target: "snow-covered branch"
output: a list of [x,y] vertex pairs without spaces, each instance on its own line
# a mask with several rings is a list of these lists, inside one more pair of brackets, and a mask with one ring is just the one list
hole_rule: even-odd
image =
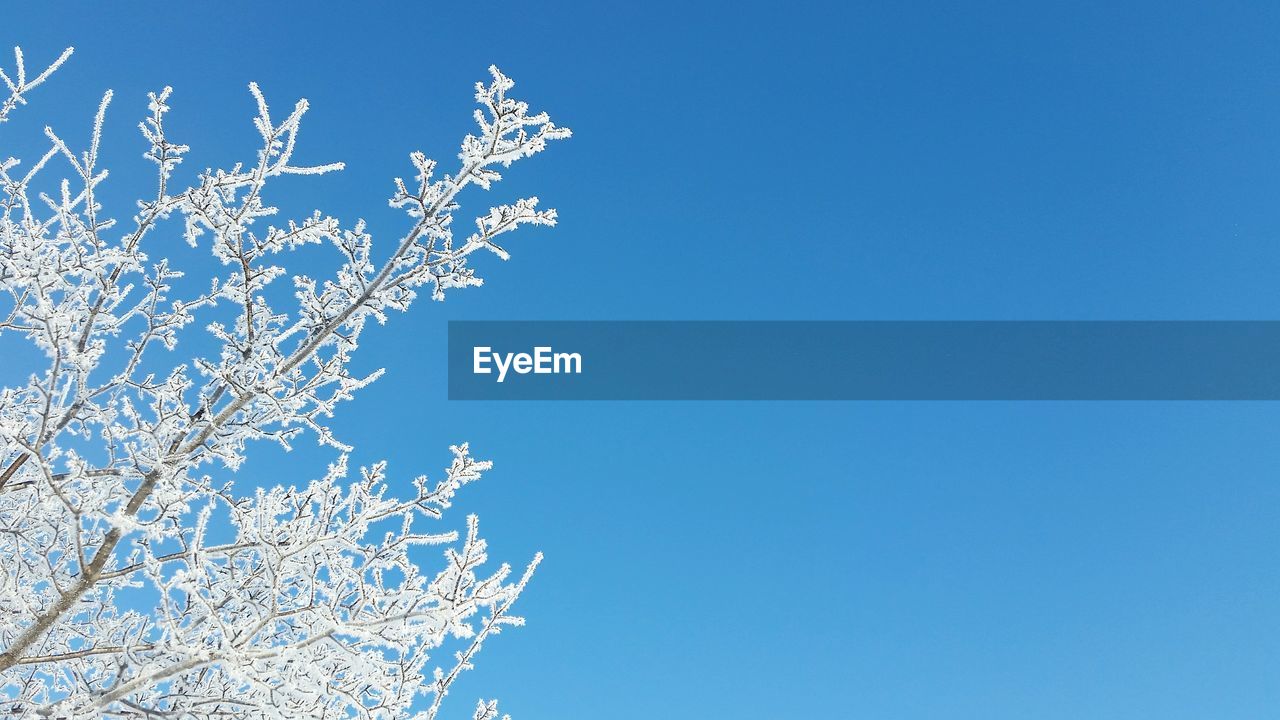
[[20,47],[14,47],[14,59],[15,63],[12,77],[0,67],[0,81],[4,82],[9,94],[5,101],[0,106],[0,122],[5,122],[12,111],[18,106],[26,103],[25,94],[45,82],[73,53],[73,48],[66,48],[62,54],[34,77],[28,79],[25,64],[25,57]]
[[[25,169],[17,159],[0,160],[0,339],[28,342],[46,358],[22,383],[0,389],[0,698],[7,714],[23,717],[181,717],[434,718],[452,683],[490,635],[521,620],[510,612],[540,557],[515,579],[506,564],[485,572],[486,547],[472,516],[463,535],[424,527],[442,517],[458,490],[490,468],[459,444],[441,481],[390,482],[381,462],[348,477],[347,446],[327,425],[338,405],[381,374],[355,375],[348,368],[367,323],[409,309],[423,285],[437,301],[452,289],[482,284],[468,260],[479,249],[510,257],[496,238],[523,225],[555,225],[555,214],[530,197],[476,213],[474,233],[455,241],[452,228],[464,189],[489,190],[509,165],[570,134],[508,95],[513,81],[492,67],[490,82],[477,84],[477,132],[463,139],[456,171],[436,177],[436,163],[412,152],[413,183],[397,179],[391,205],[408,213],[408,227],[381,259],[363,220],[347,226],[320,211],[282,221],[264,191],[283,177],[338,172],[343,164],[304,165],[293,161],[307,101],[275,118],[262,90],[250,84],[261,144],[252,163],[201,171],[190,188],[174,189],[174,175],[190,149],[167,136],[171,90],[151,94],[141,129],[156,180],[122,231],[97,197],[109,174],[100,166],[99,149],[112,95],[104,95],[83,151],[46,129],[46,151]],[[248,495],[213,475],[242,467],[254,440],[289,444],[307,432],[340,455],[320,478],[304,486],[262,488]],[[187,243],[212,254],[212,278],[194,285],[151,244],[175,216]],[[0,108],[0,122],[69,57],[71,50],[30,78],[19,49],[12,74],[0,73],[10,95]],[[325,279],[288,272],[282,253],[306,246],[329,246],[337,255],[337,269]],[[172,362],[179,339],[204,327],[214,349]],[[420,565],[421,546],[445,544],[444,567],[431,574]],[[433,652],[450,641],[462,644],[449,667],[437,667]],[[282,308],[271,284],[288,275],[295,301]],[[496,704],[481,702],[474,717],[496,718]]]

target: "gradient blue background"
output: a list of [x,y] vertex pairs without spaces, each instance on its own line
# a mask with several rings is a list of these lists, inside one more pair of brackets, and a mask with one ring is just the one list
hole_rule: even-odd
[[[24,3],[4,8],[0,45],[24,44],[33,65],[73,43],[75,59],[3,132],[4,150],[34,142],[44,121],[82,137],[102,89],[118,91],[107,140],[121,202],[147,173],[135,129],[149,89],[175,85],[171,134],[195,147],[183,171],[253,157],[249,80],[257,80],[281,109],[299,95],[312,100],[300,158],[350,163],[342,176],[295,180],[275,200],[369,221],[386,248],[406,222],[384,202],[411,149],[448,160],[469,123],[471,85],[495,62],[517,80],[519,93],[577,132],[575,139],[515,168],[495,199],[534,191],[563,214],[560,228],[515,238],[511,263],[483,262],[490,286],[429,304],[368,335],[358,363],[390,372],[345,409],[337,425],[364,463],[385,455],[403,475],[443,467],[448,443],[466,439],[499,465],[457,508],[479,513],[496,556],[517,561],[542,548],[549,558],[521,605],[531,625],[492,641],[453,698],[451,717],[467,717],[476,697],[498,695],[515,718],[1268,718],[1280,711],[1280,405],[1257,403],[450,403],[445,400],[446,319],[1277,319],[1280,309],[1280,5],[1256,2],[541,4],[135,3]],[[238,477],[243,486],[305,479],[329,457],[307,445],[289,458],[268,449]]]

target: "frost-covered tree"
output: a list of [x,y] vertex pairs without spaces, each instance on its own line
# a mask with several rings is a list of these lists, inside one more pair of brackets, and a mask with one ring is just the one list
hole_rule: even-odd
[[[504,168],[571,134],[508,95],[513,81],[491,67],[492,81],[475,86],[477,133],[463,138],[457,170],[437,176],[435,162],[413,152],[414,180],[396,180],[390,203],[408,214],[407,229],[396,243],[376,252],[363,221],[347,226],[321,212],[282,222],[263,196],[268,182],[340,170],[341,165],[302,166],[292,160],[307,102],[277,114],[251,83],[261,147],[251,162],[200,172],[191,187],[174,188],[174,172],[189,150],[166,135],[170,88],[153,94],[140,129],[157,178],[129,222],[116,224],[99,198],[108,174],[99,164],[99,146],[111,94],[104,96],[83,149],[46,127],[48,150],[29,163],[0,159],[0,353],[27,342],[44,358],[26,379],[0,392],[0,716],[43,718],[434,718],[451,685],[489,636],[521,620],[510,613],[539,559],[517,576],[505,565],[490,570],[474,516],[460,534],[423,527],[448,509],[457,491],[491,467],[458,444],[442,477],[392,480],[381,462],[348,476],[347,448],[326,425],[336,406],[377,376],[353,376],[348,367],[367,323],[407,309],[424,288],[437,301],[450,289],[481,285],[468,260],[481,249],[507,258],[498,237],[523,225],[554,225],[556,214],[531,197],[484,211],[464,236],[452,228],[462,190],[491,188]],[[307,485],[244,490],[226,481],[255,440],[288,445],[305,432],[335,449],[335,461]],[[71,55],[71,50],[34,76],[17,49],[14,66],[0,75],[8,91],[0,112],[1,124]],[[313,244],[331,247],[336,269],[326,278],[288,273],[282,252]],[[204,280],[185,279],[165,256],[178,237],[213,255]],[[445,545],[442,568],[423,568],[417,545]],[[488,720],[497,716],[496,704],[481,701],[473,717]],[[3,377],[13,379],[17,369],[0,355]]]

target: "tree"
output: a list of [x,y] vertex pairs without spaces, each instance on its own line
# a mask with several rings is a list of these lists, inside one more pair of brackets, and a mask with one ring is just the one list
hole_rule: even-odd
[[[384,260],[378,261],[363,220],[349,227],[322,213],[273,225],[262,189],[281,177],[335,172],[343,165],[301,166],[292,161],[306,100],[278,120],[257,86],[250,84],[262,144],[254,162],[201,172],[193,186],[175,191],[172,175],[189,150],[165,134],[171,88],[150,95],[149,114],[140,125],[157,184],[127,226],[110,219],[96,196],[108,173],[99,166],[99,146],[111,93],[106,94],[94,119],[88,147],[78,152],[47,128],[48,150],[26,168],[13,158],[0,161],[0,340],[30,342],[45,358],[26,383],[0,391],[0,714],[17,717],[276,718],[434,718],[448,690],[489,636],[522,621],[510,612],[541,556],[516,577],[507,565],[485,571],[486,550],[473,515],[462,533],[428,531],[423,523],[440,518],[459,489],[491,467],[457,444],[442,478],[394,482],[381,462],[348,479],[347,447],[326,426],[336,407],[378,376],[355,377],[347,368],[366,323],[408,309],[422,288],[438,301],[450,290],[482,284],[467,261],[480,249],[508,258],[498,237],[523,225],[554,225],[556,216],[532,198],[491,208],[462,240],[451,229],[461,192],[472,186],[488,190],[506,167],[571,134],[509,96],[513,81],[491,67],[492,81],[476,85],[478,134],[463,138],[457,172],[436,177],[436,163],[413,152],[414,182],[396,181],[390,204],[407,212],[410,226]],[[338,455],[325,473],[305,486],[239,492],[218,468],[241,469],[253,440],[288,444],[308,432]],[[177,218],[188,244],[212,252],[213,279],[194,284],[162,257],[163,246],[146,251]],[[293,274],[292,300],[273,283],[286,274],[281,252],[315,244],[336,249],[339,267],[328,280]],[[0,124],[69,58],[71,49],[32,78],[16,48]],[[204,329],[214,350],[172,362],[179,338]],[[446,544],[443,568],[430,573],[415,561],[416,546]],[[440,668],[431,653],[448,640],[461,648]],[[496,704],[480,702],[475,719],[496,718]],[[45,179],[60,163],[70,169],[58,184]]]

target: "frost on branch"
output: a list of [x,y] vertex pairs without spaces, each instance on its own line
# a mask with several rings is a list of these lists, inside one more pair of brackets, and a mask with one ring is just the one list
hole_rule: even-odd
[[0,106],[0,122],[5,122],[10,114],[18,105],[26,103],[24,95],[47,80],[73,53],[73,48],[68,48],[56,59],[34,77],[28,79],[25,64],[25,58],[20,47],[14,47],[14,59],[15,63],[12,77],[0,67],[0,78],[4,83],[8,91],[9,95]]
[[[413,152],[414,181],[396,180],[391,205],[407,212],[409,227],[395,244],[377,249],[363,220],[347,225],[319,210],[289,219],[267,200],[266,186],[284,176],[334,173],[342,164],[306,165],[293,160],[307,103],[274,115],[259,87],[250,85],[261,146],[250,162],[201,171],[190,188],[172,186],[190,148],[169,138],[165,126],[172,90],[152,93],[140,128],[156,182],[121,229],[96,197],[108,176],[98,157],[111,94],[104,95],[83,150],[46,129],[47,150],[28,165],[10,157],[0,164],[0,342],[29,342],[45,361],[21,375],[7,371],[0,395],[0,715],[18,717],[435,718],[452,684],[491,635],[522,621],[510,612],[541,556],[516,577],[506,564],[487,569],[487,549],[471,516],[462,534],[433,528],[460,489],[490,468],[459,444],[441,479],[392,480],[383,462],[349,473],[346,446],[327,425],[339,405],[380,374],[354,375],[348,368],[367,321],[408,309],[424,285],[433,297],[482,282],[467,261],[479,249],[510,257],[499,237],[524,225],[554,225],[556,216],[531,197],[479,211],[467,236],[455,240],[452,227],[464,188],[490,189],[512,163],[570,134],[508,95],[513,82],[491,67],[492,81],[477,85],[477,134],[463,138],[457,170],[437,176],[436,163]],[[270,486],[247,495],[225,480],[226,469],[248,471],[246,452],[255,439],[289,445],[307,432],[340,455],[321,477],[303,486]],[[67,59],[71,50],[30,77],[20,50],[3,78],[9,96],[0,107],[2,122]],[[212,277],[196,282],[166,260],[168,237],[178,234],[211,257]],[[288,272],[285,251],[324,246],[337,257],[337,270],[322,278]],[[206,335],[195,355],[165,354],[192,332]],[[288,275],[294,302],[280,308],[272,284]],[[425,546],[444,546],[442,567],[429,572],[420,560],[440,555]],[[481,701],[473,717],[497,719],[497,703]]]

